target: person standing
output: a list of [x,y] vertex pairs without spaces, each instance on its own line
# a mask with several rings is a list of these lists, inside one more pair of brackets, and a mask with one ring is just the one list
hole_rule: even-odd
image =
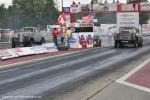
[[64,44],[65,44],[65,37],[66,29],[65,25],[63,25],[61,31],[62,31],[61,34],[61,43]]
[[67,44],[70,49],[70,41],[72,34],[71,28],[69,26],[66,31],[67,43]]
[[57,38],[60,32],[59,33],[58,29],[54,28],[53,33],[52,31],[53,41],[54,42],[57,47],[58,45]]

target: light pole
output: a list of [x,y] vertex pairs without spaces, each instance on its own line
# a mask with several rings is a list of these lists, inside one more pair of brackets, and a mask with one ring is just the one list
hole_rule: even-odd
[[62,13],[63,11],[63,0],[62,1]]

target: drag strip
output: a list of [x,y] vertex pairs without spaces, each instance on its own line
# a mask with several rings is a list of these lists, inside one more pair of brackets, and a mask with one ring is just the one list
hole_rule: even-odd
[[104,48],[97,48],[93,50],[90,50],[76,54],[59,57],[53,58],[43,61],[35,63],[23,65],[21,66],[17,66],[12,70],[4,70],[0,72],[0,97],[2,98],[6,96],[18,96],[18,98],[12,98],[9,100],[27,100],[27,98],[19,98],[21,96],[41,96],[40,100],[50,99],[52,97],[54,98],[57,94],[57,96],[61,94],[60,91],[67,91],[68,88],[75,88],[79,85],[83,85],[90,80],[105,74],[105,73],[109,73],[115,69],[123,67],[123,65],[127,64],[141,56],[145,55],[150,52],[150,48],[147,43],[143,48],[118,48],[116,49],[112,47]]

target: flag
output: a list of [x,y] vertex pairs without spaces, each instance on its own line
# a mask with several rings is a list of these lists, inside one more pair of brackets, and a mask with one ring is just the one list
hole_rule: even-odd
[[91,16],[84,16],[86,17],[82,17],[83,23],[89,24],[87,23],[93,23],[93,17]]
[[66,17],[64,13],[61,13],[61,14],[58,19],[57,22],[58,25],[63,25],[65,23],[66,19]]
[[87,16],[83,17],[82,16],[83,23],[89,24],[87,23],[93,23],[93,20],[95,16],[96,15],[94,11],[92,12]]

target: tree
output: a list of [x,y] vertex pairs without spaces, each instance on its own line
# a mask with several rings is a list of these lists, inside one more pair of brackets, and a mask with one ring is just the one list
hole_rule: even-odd
[[4,28],[7,24],[7,11],[4,4],[1,4],[0,7],[0,29],[1,27]]
[[9,26],[13,27],[14,28],[19,28],[25,26],[44,26],[44,27],[48,24],[55,24],[59,14],[58,9],[57,10],[54,6],[54,4],[53,0],[13,0],[13,5],[8,8],[9,16],[9,22],[10,20]]

